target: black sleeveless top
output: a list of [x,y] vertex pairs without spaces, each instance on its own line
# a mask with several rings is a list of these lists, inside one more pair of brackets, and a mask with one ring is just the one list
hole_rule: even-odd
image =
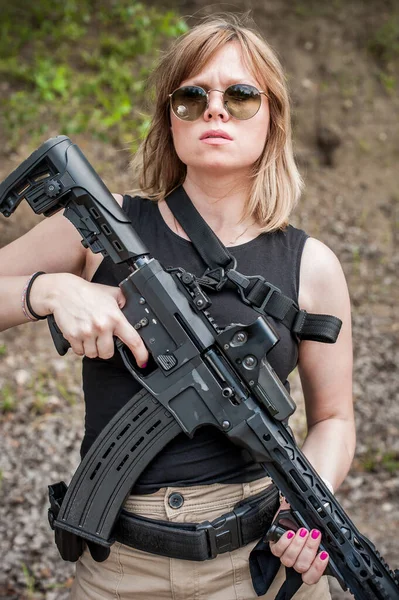
[[[241,483],[257,479],[265,475],[264,470],[252,460],[248,452],[234,445],[218,430],[210,426],[200,428],[191,440],[183,433],[179,435],[149,464],[136,483],[134,493],[151,493],[164,486],[183,486],[216,483]],[[237,270],[247,275],[262,275],[266,280],[280,288],[284,294],[298,301],[300,259],[307,234],[289,225],[285,230],[262,234],[253,240],[228,249],[237,260]],[[117,350],[111,360],[83,358],[83,388],[86,407],[85,432],[80,453],[83,457],[101,430],[124,404],[142,388],[125,368]],[[147,199],[125,195],[123,199],[123,208],[130,218],[133,225],[153,256],[165,267],[181,267],[199,276],[205,271],[206,267],[190,241],[183,239],[169,228],[163,219],[156,203]],[[206,291],[212,303],[209,311],[219,326],[223,327],[233,322],[247,324],[252,322],[260,315],[241,301],[236,291],[232,289],[224,289],[219,292]],[[297,341],[286,327],[270,318],[272,325],[281,339],[268,355],[268,359],[282,381],[288,386],[287,377],[296,366],[298,355]],[[97,283],[115,286],[130,273],[124,265],[115,266],[108,257],[103,259],[92,280]]]

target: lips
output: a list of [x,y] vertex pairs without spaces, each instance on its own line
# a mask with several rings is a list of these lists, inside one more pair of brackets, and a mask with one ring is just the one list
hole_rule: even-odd
[[225,132],[221,130],[208,130],[201,135],[200,140],[202,140],[212,138],[222,138],[228,140],[232,140],[231,136],[230,136]]

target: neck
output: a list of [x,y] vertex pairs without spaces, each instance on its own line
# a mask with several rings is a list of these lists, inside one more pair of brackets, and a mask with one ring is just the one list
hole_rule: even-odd
[[[187,174],[183,187],[198,211],[220,240],[227,246],[239,245],[247,242],[258,236],[260,232],[260,228],[253,217],[243,218],[246,201],[249,195],[249,179],[245,174],[226,176],[209,177],[209,171],[202,176],[196,171],[194,175],[188,168]],[[166,223],[172,230],[185,239],[189,239],[186,233],[180,226],[165,202],[160,202],[158,206],[161,214]]]
[[217,233],[224,233],[228,234],[237,230],[237,225],[240,229],[251,224],[255,219],[243,219],[245,206],[249,195],[249,179],[241,174],[235,174],[223,176],[218,175],[210,176],[208,171],[206,175],[188,169],[186,178],[183,185],[184,189],[191,199],[195,207],[213,230]]

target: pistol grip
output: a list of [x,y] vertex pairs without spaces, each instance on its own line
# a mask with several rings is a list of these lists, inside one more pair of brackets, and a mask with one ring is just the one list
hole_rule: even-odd
[[49,328],[55,347],[57,351],[61,356],[65,355],[70,347],[69,341],[65,339],[55,320],[53,314],[49,314],[47,318]]

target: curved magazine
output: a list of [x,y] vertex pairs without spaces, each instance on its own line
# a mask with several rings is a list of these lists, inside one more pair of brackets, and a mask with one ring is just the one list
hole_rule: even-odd
[[71,481],[54,525],[59,528],[107,547],[112,544],[112,531],[114,524],[133,485],[149,462],[175,437],[183,430],[169,412],[144,389],[131,399],[114,417],[98,437],[76,471]]

